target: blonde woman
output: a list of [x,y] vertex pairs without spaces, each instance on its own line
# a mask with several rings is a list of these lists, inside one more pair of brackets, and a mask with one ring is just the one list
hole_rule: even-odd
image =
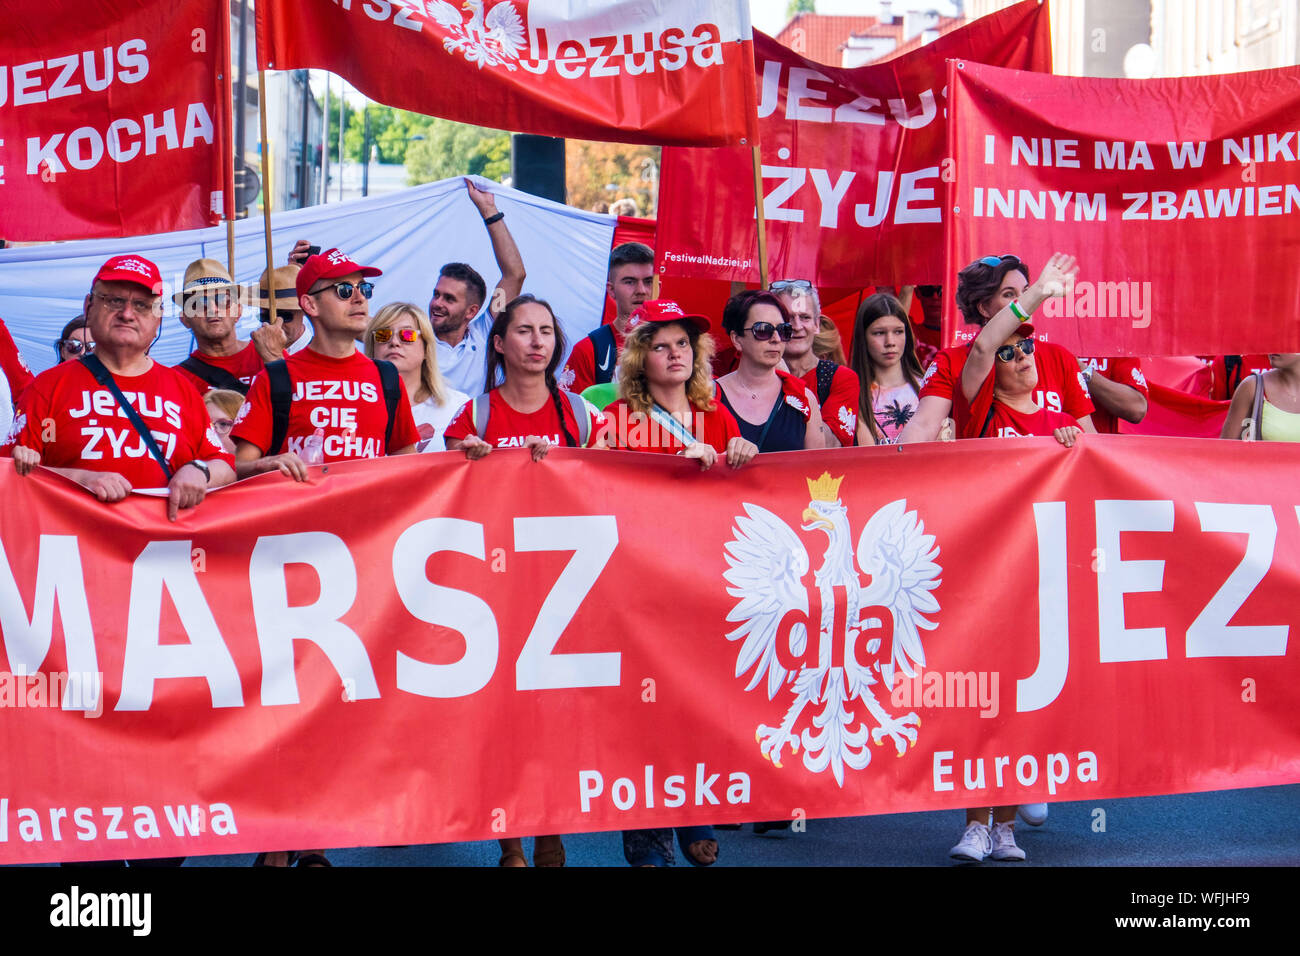
[[470,397],[445,384],[437,364],[436,342],[429,319],[420,308],[410,303],[399,302],[386,305],[371,319],[365,334],[366,354],[373,359],[389,361],[396,367],[405,386],[420,439],[415,448],[418,452],[445,451],[445,430],[450,421]]

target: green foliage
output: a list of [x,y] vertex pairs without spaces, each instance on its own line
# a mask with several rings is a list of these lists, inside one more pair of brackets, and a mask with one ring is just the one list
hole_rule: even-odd
[[787,6],[786,14],[788,19],[792,19],[799,13],[815,13],[815,0],[790,0]]

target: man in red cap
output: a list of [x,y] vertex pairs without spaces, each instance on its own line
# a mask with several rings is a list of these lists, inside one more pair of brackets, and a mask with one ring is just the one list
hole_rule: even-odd
[[413,452],[418,438],[407,395],[392,364],[373,361],[357,350],[356,343],[369,321],[368,301],[374,290],[368,279],[382,274],[380,269],[362,266],[336,248],[308,258],[295,280],[299,304],[313,324],[313,338],[306,348],[278,362],[271,362],[256,378],[231,434],[237,445],[237,469],[240,477],[277,470],[300,481],[307,480],[307,465]]
[[163,283],[156,264],[140,256],[111,257],[98,272],[83,305],[96,351],[78,361],[64,362],[37,376],[25,392],[9,440],[0,452],[13,456],[18,474],[27,475],[38,463],[71,478],[108,503],[124,499],[134,487],[168,487],[168,519],[176,520],[179,510],[198,506],[209,489],[234,481],[233,461],[220,444],[198,392],[177,372],[154,361],[147,355],[160,324],[159,294]]

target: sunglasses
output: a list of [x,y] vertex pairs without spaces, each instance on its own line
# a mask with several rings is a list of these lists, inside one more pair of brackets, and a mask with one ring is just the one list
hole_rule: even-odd
[[363,297],[368,300],[372,297],[374,289],[373,283],[362,281],[358,283],[340,282],[314,291],[308,294],[318,295],[332,288],[340,300],[350,300],[353,296],[354,291],[359,289]]
[[918,285],[916,289],[917,294],[922,297],[936,297],[942,294],[942,286],[938,285]]
[[[294,321],[300,318],[303,314],[300,309],[292,308],[278,308],[276,312],[277,317],[286,323]],[[271,313],[269,309],[259,309],[260,322],[266,324],[271,322]]]
[[1022,260],[1012,254],[1004,254],[1000,256],[986,256],[978,260],[981,264],[992,267],[996,267],[1006,262],[1011,262],[1015,264],[1021,264]]
[[375,342],[379,344],[388,343],[395,335],[398,341],[409,344],[418,341],[420,334],[418,330],[412,329],[394,329],[384,328],[374,330],[372,334]]
[[1002,362],[1009,363],[1016,359],[1017,350],[1027,357],[1034,353],[1034,341],[1031,339],[1024,339],[1019,342],[1014,344],[1004,345],[998,348],[995,353],[997,359]]
[[83,351],[87,354],[92,353],[95,347],[93,342],[88,342],[84,343],[78,339],[62,339],[57,344],[59,348],[74,355],[81,355]]
[[769,341],[775,333],[783,342],[791,339],[794,329],[790,323],[783,323],[776,325],[766,322],[757,322],[747,329],[742,330],[741,335],[748,331],[756,341]]
[[812,293],[813,289],[813,285],[810,280],[802,279],[797,279],[793,280],[780,280],[772,282],[769,291],[776,293],[791,291],[800,291]]

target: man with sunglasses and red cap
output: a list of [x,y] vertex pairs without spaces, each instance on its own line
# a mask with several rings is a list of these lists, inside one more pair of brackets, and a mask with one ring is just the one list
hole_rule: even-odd
[[106,502],[122,501],[135,487],[168,487],[168,519],[177,520],[179,510],[198,506],[209,489],[234,481],[233,461],[220,444],[198,392],[179,373],[152,360],[148,354],[161,322],[159,299],[162,283],[157,265],[139,255],[114,256],[102,265],[83,304],[94,346],[93,354],[55,366],[35,378],[24,394],[20,413],[3,453],[13,456],[18,474],[27,475],[38,463],[72,479]]
[[392,363],[376,362],[357,350],[356,344],[369,322],[368,301],[374,290],[368,279],[382,274],[380,269],[360,265],[337,248],[309,257],[296,277],[297,300],[313,326],[313,338],[306,348],[270,364],[257,376],[231,434],[237,445],[236,464],[240,477],[276,470],[301,482],[308,479],[307,465],[412,453],[419,438],[405,389]]
[[[947,417],[954,419],[954,437],[964,437],[972,428],[977,435],[984,425],[983,418],[972,425],[972,405],[961,389],[962,372],[972,346],[968,343],[941,350],[923,376],[917,411],[900,434],[900,443],[936,440]],[[1029,285],[1028,266],[1016,255],[987,256],[968,265],[958,275],[956,302],[968,325],[981,327],[1025,292]],[[1096,432],[1090,416],[1095,410],[1074,354],[1050,342],[1035,342],[1038,383],[1033,395],[1036,405],[1072,416],[1084,432]],[[992,396],[992,378],[985,380],[981,396]],[[986,417],[991,398],[980,402],[980,413]]]

